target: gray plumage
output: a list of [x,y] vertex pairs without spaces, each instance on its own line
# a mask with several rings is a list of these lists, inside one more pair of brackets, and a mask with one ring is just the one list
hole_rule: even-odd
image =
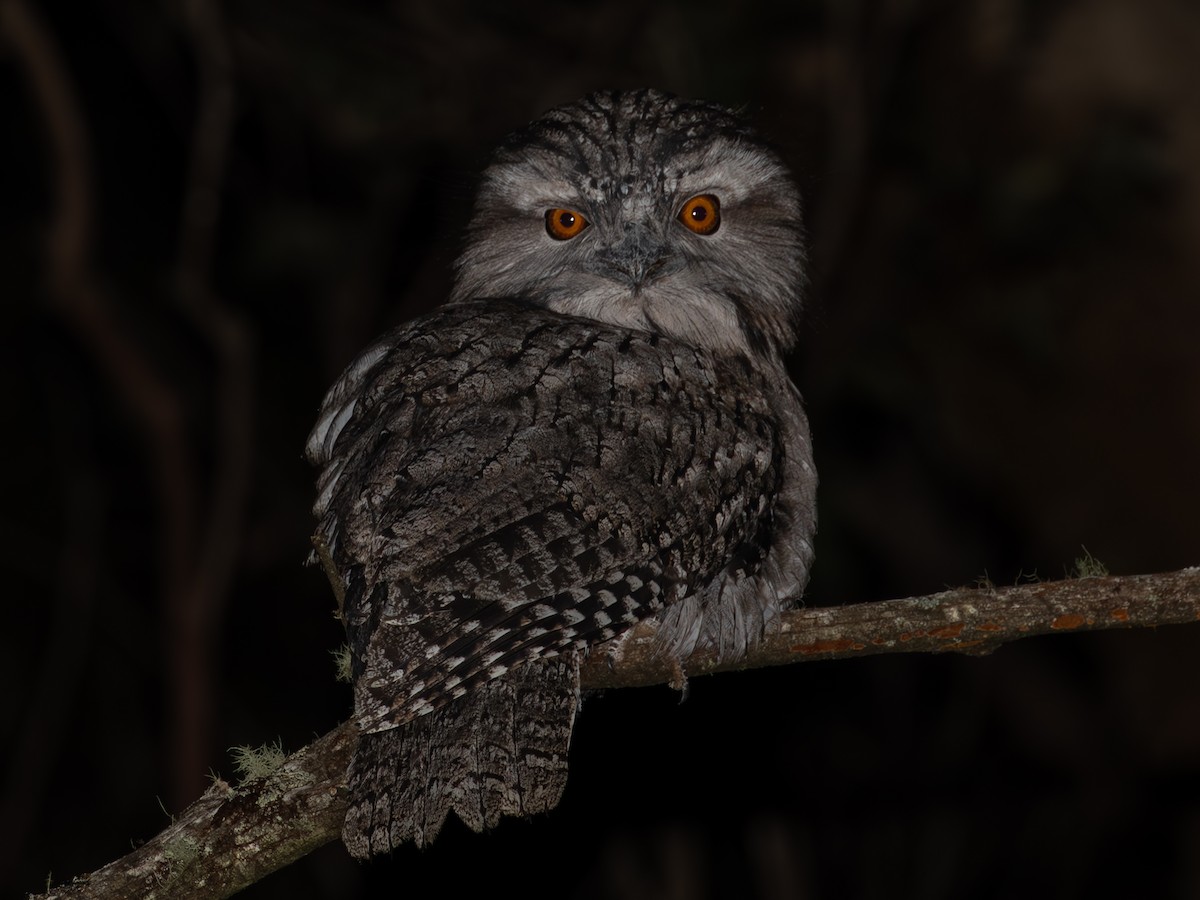
[[585,653],[649,616],[659,619],[664,651],[683,664],[696,646],[714,646],[723,659],[741,656],[805,586],[812,557],[816,479],[802,405],[780,359],[794,342],[803,272],[799,198],[785,168],[739,118],[720,107],[643,91],[599,94],[550,112],[506,141],[486,171],[449,305],[391,333],[363,353],[328,393],[306,451],[321,469],[314,512],[342,579],[361,740],[349,773],[351,804],[342,835],[352,854],[363,858],[406,842],[430,843],[451,810],[476,831],[494,825],[502,815],[528,815],[554,808],[565,786],[567,749],[579,698],[579,664]]

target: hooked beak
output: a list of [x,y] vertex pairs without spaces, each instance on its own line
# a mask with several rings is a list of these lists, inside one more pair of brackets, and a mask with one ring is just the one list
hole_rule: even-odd
[[623,235],[615,242],[599,250],[590,268],[594,273],[628,285],[636,290],[645,284],[666,276],[681,269],[683,265],[682,259],[672,256],[665,243],[641,223],[626,223]]

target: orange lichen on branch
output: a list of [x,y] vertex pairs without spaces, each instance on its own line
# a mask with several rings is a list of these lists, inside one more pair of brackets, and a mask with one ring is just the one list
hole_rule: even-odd
[[843,653],[849,651],[862,651],[866,645],[848,638],[830,640],[821,640],[806,644],[795,644],[790,647],[790,652],[806,656],[825,653]]
[[1051,628],[1057,630],[1071,630],[1079,628],[1086,624],[1086,620],[1084,616],[1077,614],[1065,614],[1056,617],[1051,623]]
[[964,627],[964,623],[955,623],[931,629],[927,632],[928,636],[934,638],[957,638],[961,633]]
[[924,638],[943,639],[950,639],[957,638],[962,632],[965,627],[964,623],[953,623],[929,629],[919,629],[903,632],[898,635],[898,640],[903,643]]

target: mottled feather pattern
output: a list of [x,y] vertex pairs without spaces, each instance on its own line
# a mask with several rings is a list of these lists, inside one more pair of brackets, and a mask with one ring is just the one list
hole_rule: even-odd
[[[804,276],[799,197],[781,161],[735,114],[711,104],[639,91],[603,92],[552,111],[505,141],[486,170],[448,306],[390,333],[361,353],[327,394],[306,449],[320,473],[314,513],[341,578],[361,740],[349,772],[350,805],[342,836],[353,855],[364,858],[406,843],[429,844],[451,811],[476,831],[555,807],[563,790],[583,656],[648,617],[657,618],[662,652],[683,666],[696,646],[710,646],[724,659],[739,658],[802,591],[812,562],[816,479],[802,403],[781,358],[794,342]],[[680,223],[680,205],[700,192],[719,197],[721,226],[700,236]],[[567,208],[589,224],[567,242],[546,234],[547,210]]]
[[[377,361],[335,446],[352,464],[338,480],[323,525],[339,562],[366,560],[347,587],[347,617],[356,664],[358,720],[366,731],[402,724],[523,660],[553,651],[584,650],[708,584],[740,549],[764,546],[782,453],[768,398],[769,385],[758,379],[758,393],[746,393],[747,366],[650,334],[630,332],[508,301],[453,306],[393,336],[390,351]],[[752,573],[762,549],[738,559]],[[445,341],[435,346],[426,336],[432,326]]]
[[434,840],[451,810],[473,831],[495,827],[502,815],[531,816],[556,807],[566,785],[568,740],[579,701],[577,660],[556,658],[534,661],[480,687],[471,697],[453,702],[438,714],[421,717],[405,727],[361,735],[350,774],[352,802],[343,831],[347,847],[361,859],[411,841],[422,847]]

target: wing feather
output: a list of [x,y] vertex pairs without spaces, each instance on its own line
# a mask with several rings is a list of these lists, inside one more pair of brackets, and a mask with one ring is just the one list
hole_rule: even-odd
[[376,344],[331,390],[308,448],[326,468],[317,512],[346,578],[362,581],[347,591],[348,630],[356,665],[356,714],[364,731],[393,727],[428,712],[530,658],[586,649],[664,608],[701,592],[731,565],[754,566],[748,547],[764,546],[780,477],[780,438],[765,384],[746,367],[661,338],[514,303],[493,301],[446,308]]

